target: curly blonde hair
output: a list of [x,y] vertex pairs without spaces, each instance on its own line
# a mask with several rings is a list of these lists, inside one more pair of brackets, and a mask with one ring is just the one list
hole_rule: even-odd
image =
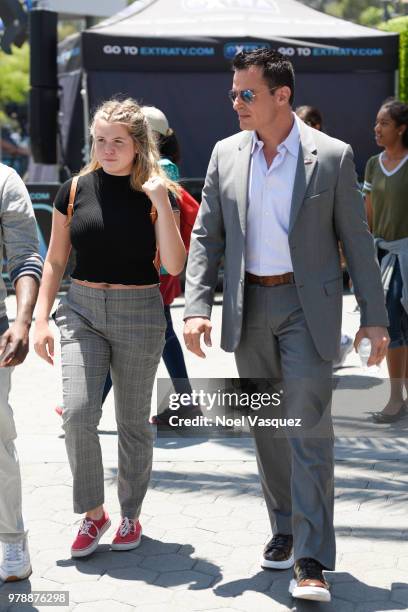
[[132,98],[122,100],[113,99],[103,102],[95,111],[90,128],[90,133],[92,138],[91,155],[91,161],[80,171],[79,176],[90,173],[101,167],[96,158],[94,137],[96,120],[101,119],[110,123],[119,123],[125,126],[137,146],[137,152],[130,175],[130,183],[132,188],[137,191],[142,191],[142,185],[153,176],[160,176],[164,181],[169,191],[177,198],[180,193],[180,187],[176,182],[169,179],[159,162],[160,156],[156,139],[150,126],[138,103]]

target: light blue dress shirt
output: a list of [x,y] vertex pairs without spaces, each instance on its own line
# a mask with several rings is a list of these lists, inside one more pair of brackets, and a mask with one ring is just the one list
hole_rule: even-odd
[[293,113],[294,119],[293,126],[288,136],[277,148],[277,154],[268,169],[263,150],[264,144],[254,131],[251,156],[249,180],[249,204],[247,214],[246,245],[246,271],[261,276],[277,275],[293,271],[288,240],[288,233],[291,203],[300,143],[300,134],[298,124],[298,118]]

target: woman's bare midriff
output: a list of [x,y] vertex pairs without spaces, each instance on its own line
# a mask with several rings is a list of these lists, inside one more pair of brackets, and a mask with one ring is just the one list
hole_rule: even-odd
[[77,284],[97,289],[116,289],[114,290],[120,289],[124,290],[129,289],[140,289],[149,288],[153,287],[158,286],[158,283],[154,284],[144,285],[129,285],[117,284],[101,283],[97,283],[75,279],[75,277],[71,280]]

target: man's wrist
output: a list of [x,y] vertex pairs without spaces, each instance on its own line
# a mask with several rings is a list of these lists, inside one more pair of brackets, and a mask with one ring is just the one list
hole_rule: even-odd
[[29,330],[31,326],[32,322],[32,318],[28,318],[24,317],[21,318],[17,316],[15,320],[15,324],[20,326],[25,327]]

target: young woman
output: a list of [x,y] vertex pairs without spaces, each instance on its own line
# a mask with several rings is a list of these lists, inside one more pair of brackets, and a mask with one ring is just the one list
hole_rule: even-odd
[[76,263],[66,300],[60,303],[55,318],[60,331],[64,405],[63,424],[67,451],[73,477],[74,512],[86,513],[70,552],[74,557],[84,557],[95,550],[102,535],[110,527],[110,519],[104,508],[104,485],[102,460],[97,428],[101,415],[101,400],[107,374],[110,368],[114,385],[119,454],[118,467],[118,493],[122,518],[111,547],[115,550],[133,549],[140,544],[141,528],[138,518],[150,478],[153,440],[149,421],[151,396],[155,375],[164,345],[165,320],[157,270],[154,262],[157,244],[163,264],[170,273],[176,275],[183,269],[186,253],[170,204],[169,191],[177,196],[178,186],[167,178],[159,163],[159,155],[152,132],[142,111],[133,99],[122,101],[112,100],[104,103],[96,112],[90,129],[92,138],[91,162],[80,173],[76,192],[72,222],[67,215],[72,180],[62,185],[56,197],[51,238],[37,308],[35,338],[35,351],[49,363],[53,364],[54,342],[48,319],[72,246],[76,253]]
[[[180,343],[174,329],[170,307],[175,298],[181,295],[182,291],[179,277],[168,274],[165,268],[161,265],[160,274],[160,291],[164,304],[164,312],[167,324],[165,334],[165,343],[162,356],[172,381],[176,393],[191,395],[192,389],[189,381],[183,353]],[[180,178],[178,166],[180,162],[180,147],[175,133],[169,126],[167,118],[160,109],[150,106],[143,106],[142,110],[155,136],[160,156],[159,162],[169,179],[177,182]],[[190,418],[201,415],[200,407],[191,405],[182,406],[176,411],[167,408],[159,414],[152,417],[151,422],[157,425],[170,426],[169,422],[170,416],[182,418],[186,416]],[[108,373],[103,392],[102,400],[103,404],[112,386],[111,374]],[[62,408],[57,406],[58,415],[62,416]],[[186,192],[182,190],[178,202]],[[179,214],[175,214],[179,226]]]
[[387,353],[387,361],[390,379],[390,398],[383,410],[372,415],[376,423],[387,423],[396,421],[407,413],[403,395],[404,389],[408,390],[408,303],[406,295],[408,291],[408,223],[407,204],[408,182],[408,105],[396,100],[389,100],[384,103],[378,113],[375,125],[375,136],[377,144],[384,149],[380,154],[370,158],[366,167],[364,189],[366,195],[367,217],[378,247],[390,326],[388,330],[390,337],[390,343]]
[[[162,357],[172,381],[175,393],[191,395],[192,391],[181,346],[173,326],[171,311],[171,305],[174,299],[182,293],[180,279],[171,275],[162,267],[160,277],[160,289],[164,304],[164,311],[167,323],[165,338],[165,344]],[[180,148],[176,134],[169,126],[166,116],[159,108],[145,105],[142,109],[156,137],[161,158],[159,162],[169,178],[177,182],[180,178],[178,165],[181,159]],[[181,406],[177,411],[167,408],[160,413],[152,417],[152,422],[160,426],[170,427],[170,417],[178,417],[180,424],[184,417],[190,418],[201,415],[200,407],[192,404]],[[183,191],[178,201],[182,207],[182,198],[187,192]]]

